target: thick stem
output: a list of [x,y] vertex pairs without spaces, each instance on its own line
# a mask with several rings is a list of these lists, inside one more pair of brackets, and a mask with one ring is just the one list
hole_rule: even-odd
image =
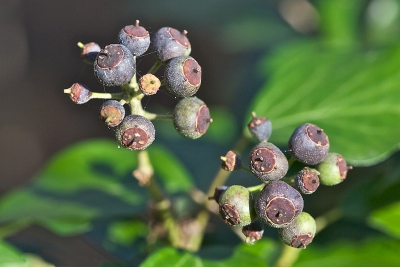
[[150,69],[148,72],[148,73],[155,74],[156,71],[160,68],[163,63],[160,61],[158,59]]

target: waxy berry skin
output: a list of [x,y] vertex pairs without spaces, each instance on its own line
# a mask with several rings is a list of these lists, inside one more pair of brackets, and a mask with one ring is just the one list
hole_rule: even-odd
[[118,86],[129,83],[136,71],[136,63],[134,58],[131,52],[124,45],[118,44],[110,44],[100,51],[95,61],[94,66],[94,73],[99,82],[106,86]]
[[223,191],[219,199],[219,213],[221,218],[228,224],[232,226],[242,226],[249,225],[256,217],[254,210],[254,201],[252,195],[247,188],[240,185],[233,185],[228,187],[225,191]]
[[125,110],[124,108],[119,101],[113,100],[106,100],[102,105],[100,109],[100,119],[104,122],[110,127],[114,127],[120,124],[123,119],[124,119],[125,115]]
[[89,88],[85,85],[81,83],[75,83],[69,88],[64,90],[64,93],[68,93],[69,94],[72,101],[77,104],[83,104],[87,102],[91,99],[92,93]]
[[305,249],[307,245],[311,243],[315,235],[316,231],[316,223],[313,217],[309,214],[303,211],[291,224],[284,228],[279,228],[278,233],[281,240],[287,245],[296,248],[301,248]]
[[128,149],[133,150],[143,150],[147,148],[155,139],[155,129],[153,123],[146,118],[142,116],[138,115],[127,115],[124,119],[117,127],[116,132],[116,138],[120,145]]
[[253,112],[252,116],[252,120],[247,124],[250,133],[257,141],[262,142],[266,142],[269,138],[271,136],[272,130],[272,126],[271,122],[268,118],[256,116],[257,115]]
[[310,165],[315,165],[324,160],[328,153],[330,144],[328,137],[322,129],[317,126],[310,123],[306,123],[297,127],[291,136],[289,140],[288,145],[290,151],[294,158],[303,163]]
[[255,201],[255,210],[258,216],[268,225],[275,228],[280,228],[285,227],[291,223],[302,211],[304,206],[304,202],[300,193],[295,189],[283,181],[272,181],[262,189]]
[[204,102],[196,97],[189,97],[183,99],[179,101],[174,110],[173,119],[174,126],[178,133],[185,137],[192,139],[198,138],[205,134],[209,126],[210,122],[212,122],[208,108]]
[[118,36],[119,43],[125,45],[131,52],[135,56],[139,56],[145,53],[148,49],[150,45],[150,36],[148,31],[143,27],[139,25],[139,21],[137,20],[135,25],[128,25],[121,29]]
[[81,59],[86,63],[90,65],[93,65],[94,62],[97,57],[98,53],[101,51],[101,47],[96,43],[95,42],[91,42],[83,45],[83,46],[81,49]]
[[297,189],[302,193],[305,194],[311,194],[316,191],[320,184],[319,178],[318,176],[319,172],[313,169],[311,169],[307,167],[306,167],[297,173],[297,174],[294,181]]
[[288,170],[288,162],[286,157],[278,147],[271,143],[267,142],[261,142],[254,147],[251,151],[249,157],[249,165],[251,172],[263,182],[279,180],[285,176]]
[[170,92],[176,96],[181,97],[189,97],[193,95],[197,92],[200,87],[201,83],[202,70],[200,66],[197,61],[193,58],[189,56],[180,56],[171,59],[167,64],[165,68],[164,74],[165,84],[167,88]]
[[152,44],[155,50],[157,57],[163,62],[175,57],[182,56],[188,56],[191,51],[191,46],[189,41],[186,36],[187,32],[186,31],[180,32],[174,28],[168,27],[163,27],[156,32],[151,38]]

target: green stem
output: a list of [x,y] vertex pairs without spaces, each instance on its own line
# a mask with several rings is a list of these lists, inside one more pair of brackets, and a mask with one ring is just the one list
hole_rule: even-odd
[[265,187],[266,183],[261,183],[263,184],[255,185],[257,186],[247,187],[247,188],[249,191],[253,193],[261,191],[264,187]]
[[[208,196],[214,195],[215,188],[225,184],[231,173],[220,168],[216,174],[209,188],[205,197],[204,203],[202,208],[196,217],[196,221],[198,226],[198,229],[195,234],[192,235],[188,241],[187,249],[189,249],[192,251],[198,251],[201,245],[204,236],[204,232],[209,220],[210,216],[210,211],[217,212],[218,206],[216,202],[208,200]],[[247,137],[243,134],[237,142],[234,147],[233,151],[238,154],[245,149],[249,141]]]
[[160,61],[158,59],[150,69],[148,72],[148,73],[155,74],[156,71],[160,68],[163,63]]
[[92,92],[91,99],[109,99],[122,100],[124,97],[124,93],[104,93]]
[[165,114],[166,115],[162,114],[158,114],[146,112],[144,112],[144,117],[145,117],[150,120],[171,120],[173,119],[173,115]]

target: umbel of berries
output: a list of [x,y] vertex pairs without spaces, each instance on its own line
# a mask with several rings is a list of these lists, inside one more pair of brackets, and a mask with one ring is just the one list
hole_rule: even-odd
[[319,177],[322,184],[327,185],[335,185],[342,182],[346,178],[348,170],[353,168],[352,166],[348,166],[344,158],[340,154],[336,153],[328,153],[327,157],[323,161],[317,165],[317,169],[320,173]]
[[267,141],[271,135],[272,131],[272,126],[271,122],[268,118],[256,116],[255,112],[252,112],[252,119],[247,126],[248,126],[249,131],[254,138],[258,141],[260,142]]
[[193,58],[189,56],[181,56],[170,59],[167,64],[164,72],[165,84],[169,91],[176,96],[181,97],[188,97],[193,95],[197,92],[199,88],[201,83],[201,79],[202,71],[200,66],[197,61]]
[[254,210],[254,202],[253,198],[251,194],[247,188],[240,185],[233,185],[224,190],[219,199],[219,213],[221,218],[228,224],[232,226],[244,226],[250,224],[256,217]]
[[125,115],[125,110],[121,103],[115,100],[106,100],[102,105],[100,109],[100,119],[104,122],[110,127],[114,127],[120,124],[120,122],[124,119]]
[[144,117],[139,115],[127,115],[121,123],[116,130],[116,138],[120,144],[122,146],[128,149],[135,150],[144,150],[154,141],[155,137],[155,130],[154,126],[151,121]]
[[125,45],[131,52],[135,56],[139,56],[146,52],[150,45],[150,36],[148,31],[143,27],[139,25],[139,20],[136,20],[136,25],[128,25],[121,29],[118,36],[119,43]]
[[310,165],[315,165],[324,160],[328,152],[330,144],[328,137],[322,129],[315,125],[307,123],[296,128],[289,140],[288,145],[291,152],[294,158],[303,163]]
[[278,180],[285,176],[288,170],[288,163],[287,159],[280,149],[273,144],[268,142],[261,142],[254,147],[251,151],[249,157],[249,166],[252,173],[264,182]]
[[136,71],[136,63],[134,58],[132,54],[126,46],[119,44],[110,44],[100,51],[95,61],[94,66],[94,73],[97,78],[99,82],[106,86],[119,86],[127,83],[131,80],[134,75]]
[[182,56],[188,56],[191,51],[191,46],[189,41],[186,35],[187,33],[186,31],[180,32],[174,28],[168,27],[163,27],[156,32],[152,37],[152,44],[155,50],[157,57],[163,62],[175,57]]
[[282,181],[272,181],[262,189],[255,201],[255,210],[258,216],[268,225],[275,228],[280,228],[288,226],[303,210],[304,202],[300,193],[288,184]]
[[286,227],[278,229],[278,233],[280,238],[285,244],[295,248],[306,248],[307,245],[311,243],[315,235],[316,231],[316,224],[314,218],[309,214],[303,211],[293,222]]
[[173,121],[175,129],[183,136],[191,139],[195,139],[201,137],[207,130],[212,119],[211,120],[209,110],[204,102],[196,97],[188,97],[190,98],[185,98],[179,101],[174,110],[173,117]]

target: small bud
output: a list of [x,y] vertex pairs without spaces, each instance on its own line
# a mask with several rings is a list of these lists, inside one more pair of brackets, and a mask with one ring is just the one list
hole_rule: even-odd
[[316,231],[316,224],[314,218],[309,214],[303,211],[291,224],[284,228],[278,229],[278,233],[280,238],[285,244],[295,248],[306,248],[307,245],[311,243],[315,235]]
[[89,42],[91,43],[82,44],[84,43],[78,43],[78,45],[81,49],[81,59],[86,63],[92,66],[97,56],[101,49],[101,48],[98,44],[94,42]]
[[114,127],[120,124],[123,119],[124,119],[125,115],[125,110],[121,103],[115,100],[106,100],[102,105],[100,109],[100,119],[104,122],[110,127]]
[[139,87],[142,93],[146,95],[153,95],[157,93],[161,85],[161,84],[160,80],[154,75],[149,73],[144,75],[138,80]]
[[221,187],[216,187],[214,193],[214,195],[213,196],[208,198],[209,200],[214,199],[217,203],[218,205],[219,203],[219,201],[221,194],[229,187],[225,186],[219,186]]
[[242,163],[241,159],[236,153],[232,151],[228,151],[226,155],[222,157],[221,158],[222,162],[220,167],[227,171],[232,171],[236,170],[241,169],[242,165]]
[[309,167],[305,167],[296,175],[295,180],[295,184],[301,193],[306,194],[310,194],[316,191],[320,184],[318,174],[320,173],[314,169],[308,168]]
[[254,244],[254,243],[262,238],[264,231],[264,224],[256,220],[248,225],[244,226],[243,225],[242,232],[246,238],[245,242],[248,244]]
[[87,102],[91,99],[92,93],[87,86],[81,83],[74,83],[70,88],[66,89],[64,89],[64,93],[65,93],[69,94],[72,101],[77,104],[82,104]]
[[252,112],[252,120],[248,123],[248,128],[251,134],[257,141],[262,142],[267,141],[271,135],[272,129],[272,125],[269,119],[264,117],[257,117],[255,113],[256,112]]

